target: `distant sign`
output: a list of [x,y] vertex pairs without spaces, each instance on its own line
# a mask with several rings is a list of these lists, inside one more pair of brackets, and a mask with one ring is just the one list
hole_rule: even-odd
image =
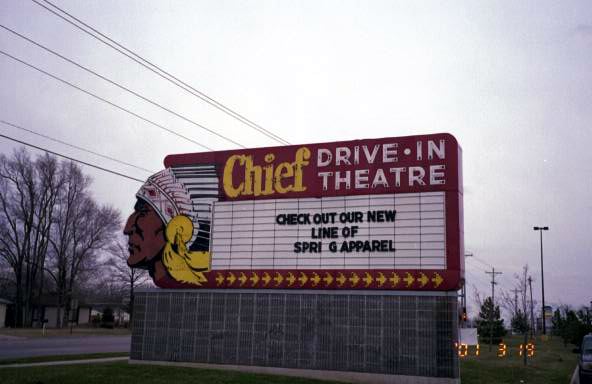
[[458,288],[463,268],[463,240],[461,151],[454,137],[448,134],[429,135],[176,155],[166,156],[166,169],[151,177],[137,194],[138,201],[124,231],[130,238],[130,265],[150,269],[156,283],[161,287],[231,288],[452,290]]

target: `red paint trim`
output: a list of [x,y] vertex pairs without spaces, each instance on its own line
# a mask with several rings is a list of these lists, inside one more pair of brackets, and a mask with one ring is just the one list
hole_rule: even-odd
[[458,271],[434,270],[423,270],[411,269],[407,270],[391,269],[369,270],[364,269],[348,270],[306,270],[288,269],[286,270],[214,270],[204,274],[208,281],[201,286],[165,281],[156,282],[158,286],[164,288],[255,289],[303,289],[336,290],[389,290],[442,291],[455,290],[459,289],[459,275]]
[[[165,167],[198,164],[215,164],[220,182],[219,196],[221,201],[258,200],[286,198],[295,198],[341,196],[398,193],[434,192],[439,191],[458,191],[461,183],[458,173],[459,167],[459,147],[456,139],[448,133],[438,134],[335,142],[297,145],[199,153],[168,155],[164,161]],[[303,178],[306,190],[302,192],[288,192],[284,194],[274,193],[270,195],[227,197],[222,184],[224,167],[227,159],[233,155],[248,155],[252,156],[256,165],[262,165],[264,157],[269,153],[273,153],[275,157],[273,164],[278,164],[282,162],[293,162],[296,151],[302,147],[307,147],[311,152],[310,164],[303,168]],[[371,189],[344,189],[336,190],[330,185],[328,190],[323,190],[322,179],[317,172],[342,172],[351,171],[353,184],[353,172],[357,169],[369,169],[371,178],[378,167],[382,168],[388,174],[391,167],[399,167],[422,166],[426,171],[429,165],[445,165],[446,183],[442,185],[416,185],[410,186],[405,182],[407,173],[402,174],[400,187],[395,187],[392,182],[388,188],[378,187]],[[360,157],[360,164],[342,165],[337,166],[333,164],[323,167],[318,167],[316,155],[319,148],[330,149],[334,154],[337,147],[352,147],[366,145],[370,148],[379,144],[398,143],[398,162],[382,163],[381,150],[377,152],[374,164],[368,164],[361,152]],[[444,160],[429,160],[425,155],[428,140],[438,141],[443,139],[446,143],[445,148],[446,156]],[[416,159],[416,142],[422,140],[424,157],[420,160]],[[239,169],[236,173],[237,182],[243,180]],[[404,148],[408,148],[412,151],[410,155],[404,155]]]
[[[298,145],[200,153],[171,155],[167,156],[164,161],[165,167],[196,164],[216,164],[220,185],[219,195],[221,201],[236,200],[253,200],[361,195],[393,193],[445,192],[446,228],[446,254],[447,270],[295,270],[216,270],[206,273],[208,283],[201,286],[179,283],[167,277],[154,282],[161,288],[200,288],[309,289],[346,289],[411,290],[442,291],[459,289],[461,278],[464,274],[464,252],[462,174],[462,151],[456,139],[450,133],[437,134],[313,144]],[[262,160],[266,154],[271,153],[275,155],[274,163],[294,161],[295,151],[304,146],[311,150],[310,164],[304,170],[304,183],[308,190],[299,193],[291,192],[281,195],[276,193],[265,196],[240,196],[232,200],[225,196],[222,182],[224,165],[229,156],[240,154],[252,155],[258,165],[262,165]],[[400,187],[367,189],[333,190],[323,191],[321,181],[317,174],[320,170],[333,172],[360,169],[368,169],[373,171],[377,168],[420,166],[426,168],[436,164],[444,164],[446,168],[446,183],[442,185],[409,186],[403,183]],[[319,168],[316,163],[316,150],[324,147],[333,151],[340,146],[352,147],[365,145],[372,146],[386,143],[398,143],[398,161],[394,163],[382,164],[382,160],[369,164],[330,166]],[[419,160],[415,157],[417,140],[427,144],[427,140],[437,141],[442,139],[446,140],[446,158],[442,161],[430,160],[426,158]],[[410,275],[414,278],[411,284],[401,282],[395,286],[376,281],[376,277],[391,275],[396,273],[400,279]],[[248,277],[254,275],[280,277],[265,284],[261,279],[255,283],[250,279],[241,285],[237,277],[242,277],[241,273]],[[349,279],[340,286],[334,281],[329,284],[323,284],[322,278],[328,274],[335,278],[340,272]],[[291,284],[284,279],[291,274],[297,277],[306,276],[305,283],[295,282]],[[430,280],[435,278],[436,273],[443,278],[443,282],[438,286]],[[369,283],[361,281],[354,284],[355,276],[362,278],[370,276]],[[429,276],[429,282],[425,284],[416,280],[424,276]],[[411,155],[404,155],[404,148],[411,148]],[[315,284],[315,273],[320,276],[321,282]],[[215,279],[223,276],[224,281],[218,285]]]

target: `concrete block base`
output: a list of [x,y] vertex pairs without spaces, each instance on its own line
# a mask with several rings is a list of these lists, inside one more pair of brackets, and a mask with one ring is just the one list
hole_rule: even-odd
[[130,359],[136,362],[158,362],[227,369],[233,368],[261,373],[272,373],[348,381],[354,383],[457,383],[459,376],[459,360],[454,344],[458,337],[457,293],[434,292],[336,291],[256,290],[173,290],[155,289],[137,292],[135,299]]

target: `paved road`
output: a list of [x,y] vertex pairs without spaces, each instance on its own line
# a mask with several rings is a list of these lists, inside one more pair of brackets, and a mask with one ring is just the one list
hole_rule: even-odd
[[86,336],[34,338],[14,338],[8,339],[4,338],[0,338],[0,359],[28,357],[36,356],[53,355],[81,354],[111,352],[130,352],[131,335],[123,336]]
[[576,368],[572,376],[571,383],[569,384],[580,384],[579,381],[578,372],[578,368],[576,365]]

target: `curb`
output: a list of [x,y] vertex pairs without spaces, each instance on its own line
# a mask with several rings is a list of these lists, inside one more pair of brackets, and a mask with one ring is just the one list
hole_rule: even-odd
[[121,357],[99,358],[94,359],[74,360],[52,361],[34,363],[10,364],[0,365],[0,369],[5,368],[22,368],[26,367],[47,366],[75,365],[76,364],[84,364],[105,363],[110,362],[125,361],[129,360],[129,356],[123,356]]

